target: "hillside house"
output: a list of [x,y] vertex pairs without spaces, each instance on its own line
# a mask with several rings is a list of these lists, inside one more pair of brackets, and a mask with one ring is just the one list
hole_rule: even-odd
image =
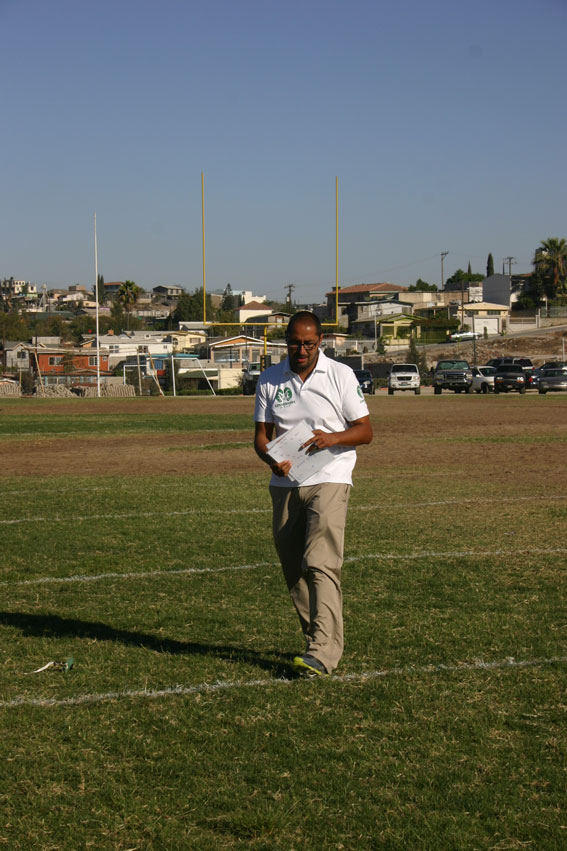
[[[118,364],[130,357],[135,357],[139,354],[147,354],[154,358],[170,356],[175,348],[169,332],[130,331],[119,334],[113,334],[99,335],[99,350],[107,356],[110,369],[114,369]],[[82,349],[96,349],[96,336],[86,334],[83,338]]]
[[[259,362],[264,353],[264,340],[261,338],[251,337],[243,334],[232,337],[219,339],[209,344],[209,357],[211,361],[235,368],[242,369],[246,363]],[[287,347],[284,341],[267,341],[267,353],[272,357],[272,363],[277,363],[287,355]]]
[[[62,347],[41,349],[30,349],[30,361],[32,369],[44,385],[53,384],[64,384],[70,386],[95,384],[97,377],[97,359],[96,352],[86,352],[82,349]],[[108,356],[101,353],[100,362],[100,375],[111,375],[108,362]]]
[[273,312],[267,305],[257,301],[250,301],[237,308],[235,311],[237,318],[237,324],[241,324],[246,323],[250,320],[254,320],[258,317],[262,317],[262,322],[270,318]]

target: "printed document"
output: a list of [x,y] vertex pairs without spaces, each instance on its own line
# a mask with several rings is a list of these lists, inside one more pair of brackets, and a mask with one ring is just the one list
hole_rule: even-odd
[[274,461],[279,462],[288,460],[293,464],[287,478],[300,484],[320,470],[333,459],[333,454],[328,448],[315,450],[311,447],[303,448],[303,444],[313,436],[313,431],[305,422],[296,425],[267,444],[267,452]]

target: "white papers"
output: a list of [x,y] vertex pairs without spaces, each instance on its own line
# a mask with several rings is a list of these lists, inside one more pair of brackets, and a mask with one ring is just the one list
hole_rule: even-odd
[[305,422],[296,425],[267,444],[267,452],[273,460],[279,463],[287,460],[291,462],[292,466],[288,475],[289,479],[300,484],[320,470],[333,459],[333,453],[327,448],[313,451],[312,447],[302,448],[303,444],[313,436],[313,431]]

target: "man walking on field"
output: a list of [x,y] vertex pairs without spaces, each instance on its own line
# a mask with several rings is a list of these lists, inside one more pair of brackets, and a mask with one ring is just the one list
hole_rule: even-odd
[[[292,317],[286,331],[288,355],[284,361],[267,369],[259,378],[256,392],[254,448],[259,456],[272,470],[270,489],[273,507],[273,531],[275,544],[288,588],[299,618],[306,644],[306,652],[293,660],[294,667],[300,673],[311,678],[329,674],[337,667],[343,652],[343,632],[341,574],[347,508],[356,456],[355,446],[370,443],[373,437],[367,405],[352,368],[328,358],[320,351],[322,332],[320,321],[314,314],[303,310]],[[276,462],[268,454],[267,443],[300,423],[306,423],[314,435],[302,445],[318,450],[329,449],[330,459],[321,469],[299,484],[288,476],[293,465],[287,460]]]

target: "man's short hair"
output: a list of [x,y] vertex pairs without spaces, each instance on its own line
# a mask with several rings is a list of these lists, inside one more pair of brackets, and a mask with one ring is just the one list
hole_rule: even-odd
[[309,311],[299,311],[293,315],[289,321],[285,332],[286,338],[290,337],[293,331],[293,328],[296,323],[303,322],[311,324],[315,327],[317,336],[321,336],[323,332],[321,323],[318,317],[313,313]]

